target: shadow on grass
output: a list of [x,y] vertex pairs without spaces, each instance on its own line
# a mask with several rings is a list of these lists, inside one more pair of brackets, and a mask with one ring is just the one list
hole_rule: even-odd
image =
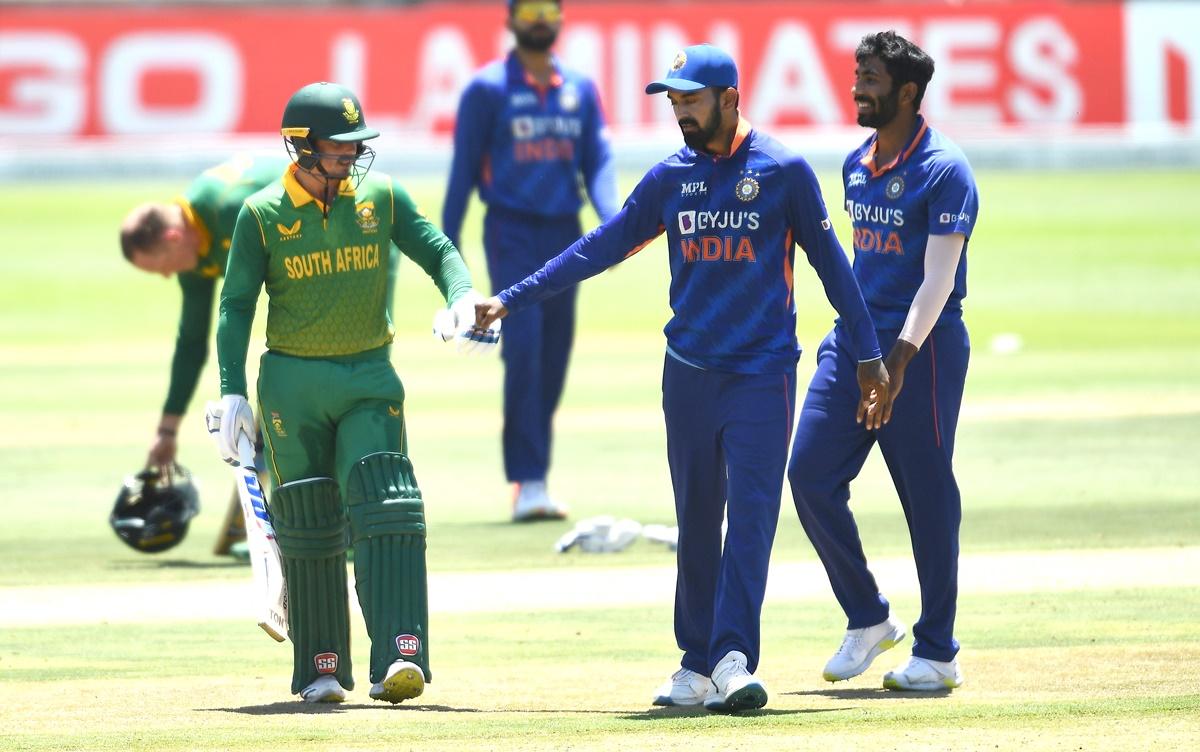
[[639,721],[656,721],[692,717],[717,717],[724,716],[752,718],[756,717],[802,715],[807,714],[833,712],[840,712],[845,709],[806,708],[802,709],[781,709],[767,708],[729,713],[708,711],[701,706],[675,706],[673,707],[656,707],[642,712],[626,713],[619,716],[624,720]]
[[175,559],[155,559],[153,560],[123,561],[109,562],[109,568],[115,570],[137,570],[141,571],[150,570],[179,569],[205,570],[226,569],[249,569],[249,563],[231,559],[219,561],[198,561]]
[[364,710],[423,712],[471,713],[494,712],[500,711],[484,711],[474,708],[462,708],[440,705],[425,705],[417,704],[411,705],[374,703],[370,704],[346,703],[318,703],[312,704],[293,700],[262,705],[223,708],[221,707],[196,709],[200,712],[216,712],[231,713],[255,716],[333,714],[341,712]]
[[789,696],[818,696],[842,700],[890,700],[923,699],[930,698],[937,699],[949,697],[953,691],[948,689],[935,691],[894,691],[880,687],[870,688],[835,688],[786,692],[780,693]]
[[652,721],[691,717],[732,715],[738,717],[780,716],[832,712],[838,712],[844,709],[764,709],[740,712],[734,714],[710,712],[699,706],[683,707],[652,708],[644,711],[616,710],[554,709],[485,709],[426,704],[394,705],[379,703],[364,704],[358,703],[327,703],[309,704],[294,700],[261,705],[230,707],[198,708],[197,712],[228,713],[257,716],[333,714],[354,711],[370,710],[392,712],[429,712],[526,715],[605,715],[633,721]]

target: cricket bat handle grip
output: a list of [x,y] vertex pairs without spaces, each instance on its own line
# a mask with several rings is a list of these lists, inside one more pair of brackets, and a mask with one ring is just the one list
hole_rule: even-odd
[[254,470],[258,470],[255,466],[255,450],[253,442],[248,436],[243,433],[238,437],[238,446],[239,462],[242,467]]

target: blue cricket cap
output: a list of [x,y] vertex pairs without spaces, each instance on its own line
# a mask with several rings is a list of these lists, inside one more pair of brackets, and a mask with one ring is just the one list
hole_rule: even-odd
[[729,87],[736,88],[738,84],[738,75],[736,66],[732,58],[724,51],[709,44],[700,44],[686,47],[677,54],[670,68],[664,77],[648,84],[645,89],[646,94],[655,94],[670,90],[681,92],[697,91],[707,87]]

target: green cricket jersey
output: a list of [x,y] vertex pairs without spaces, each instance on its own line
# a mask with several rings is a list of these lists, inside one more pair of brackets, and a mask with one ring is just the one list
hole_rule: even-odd
[[389,270],[400,258],[389,253],[389,242],[419,264],[450,304],[471,288],[470,276],[456,247],[420,213],[404,189],[387,174],[369,173],[356,190],[345,180],[328,211],[299,184],[292,166],[282,178],[247,199],[237,221],[221,297],[217,339],[222,394],[247,394],[245,367],[251,327],[260,289],[265,284],[269,299],[266,342],[270,351],[302,357],[335,357],[355,354],[389,345],[394,335],[388,302]]
[[162,412],[182,416],[193,395],[208,352],[208,343],[217,278],[223,276],[236,220],[245,198],[278,179],[289,162],[281,157],[256,157],[241,155],[213,167],[200,174],[176,202],[182,207],[186,220],[201,237],[196,268],[176,275],[182,294],[182,306],[172,364],[169,390]]

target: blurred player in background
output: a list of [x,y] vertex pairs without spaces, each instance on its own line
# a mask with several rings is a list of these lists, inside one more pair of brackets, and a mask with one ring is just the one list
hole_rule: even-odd
[[[550,51],[562,26],[562,8],[557,0],[508,0],[508,26],[517,44],[505,59],[491,63],[477,74],[462,94],[456,118],[453,161],[443,211],[443,231],[461,249],[461,228],[471,190],[476,189],[488,208],[484,221],[484,249],[493,290],[501,289],[525,278],[581,235],[579,175],[602,222],[618,211],[615,177],[603,114],[594,82],[562,66]],[[564,518],[568,508],[548,495],[546,480],[551,458],[553,416],[562,395],[575,328],[576,292],[573,288],[554,298],[526,308],[505,322],[503,455],[507,480],[516,484],[512,513],[513,521]]]
[[960,686],[964,680],[956,658],[959,646],[953,635],[957,593],[957,569],[961,498],[952,467],[955,433],[968,364],[969,340],[962,318],[968,240],[978,216],[978,194],[971,169],[961,150],[927,123],[918,111],[935,64],[923,50],[891,31],[865,36],[857,49],[853,94],[859,124],[876,131],[846,159],[843,169],[846,205],[854,227],[854,271],[869,307],[879,341],[888,351],[886,363],[896,398],[881,428],[868,434],[855,424],[856,396],[848,381],[862,351],[846,322],[840,322],[820,345],[817,367],[799,419],[789,476],[799,516],[828,573],[836,596],[849,620],[844,642],[823,670],[827,681],[846,680],[865,671],[877,655],[904,639],[905,627],[895,618],[869,570],[849,504],[849,482],[858,475],[872,446],[879,444],[906,516],[920,584],[922,612],[914,627],[911,660],[883,676],[884,687],[899,690],[946,690]]
[[[798,347],[792,279],[796,243],[800,243],[861,354],[856,376],[861,388],[858,417],[871,425],[888,399],[888,379],[863,298],[830,223],[815,175],[807,163],[740,117],[737,69],[728,54],[710,45],[694,45],[679,52],[666,76],[645,87],[648,94],[666,92],[687,146],[648,171],[615,217],[562,252],[537,272],[479,305],[476,323],[482,325],[555,294],[627,258],[665,231],[671,272],[670,302],[674,315],[667,325],[663,391],[668,456],[679,528],[675,628],[678,645],[684,652],[680,668],[656,693],[654,705],[704,705],[712,711],[734,711],[764,706],[768,691],[753,674],[759,662],[761,608],[778,517],[792,425]],[[728,504],[728,529],[722,546],[721,527]]]
[[[123,256],[138,269],[168,277],[175,275],[183,295],[167,397],[146,462],[147,467],[157,469],[162,477],[170,479],[177,459],[177,435],[182,418],[192,398],[208,354],[208,345],[218,278],[223,277],[235,222],[244,199],[269,183],[278,180],[288,163],[284,158],[240,155],[200,173],[183,195],[170,203],[144,203],[130,210],[120,226],[120,242]],[[224,555],[245,536],[241,507],[235,489],[214,552]]]
[[346,565],[347,540],[353,545],[356,589],[370,640],[370,697],[394,703],[419,696],[430,679],[424,506],[407,452],[403,386],[389,358],[394,331],[388,305],[392,242],[427,273],[449,304],[464,337],[472,332],[476,294],[457,248],[418,211],[405,189],[387,175],[368,172],[375,153],[364,142],[375,137],[353,92],[335,83],[313,83],[298,90],[287,103],[280,128],[293,163],[280,179],[247,199],[237,220],[221,299],[217,338],[222,400],[209,406],[209,424],[226,462],[238,463],[239,444],[256,431],[255,417],[247,399],[246,360],[255,308],[264,285],[269,299],[265,352],[261,358],[257,386],[260,426],[273,485],[269,506],[287,582],[294,667],[291,691],[307,702],[339,702],[353,686]]

